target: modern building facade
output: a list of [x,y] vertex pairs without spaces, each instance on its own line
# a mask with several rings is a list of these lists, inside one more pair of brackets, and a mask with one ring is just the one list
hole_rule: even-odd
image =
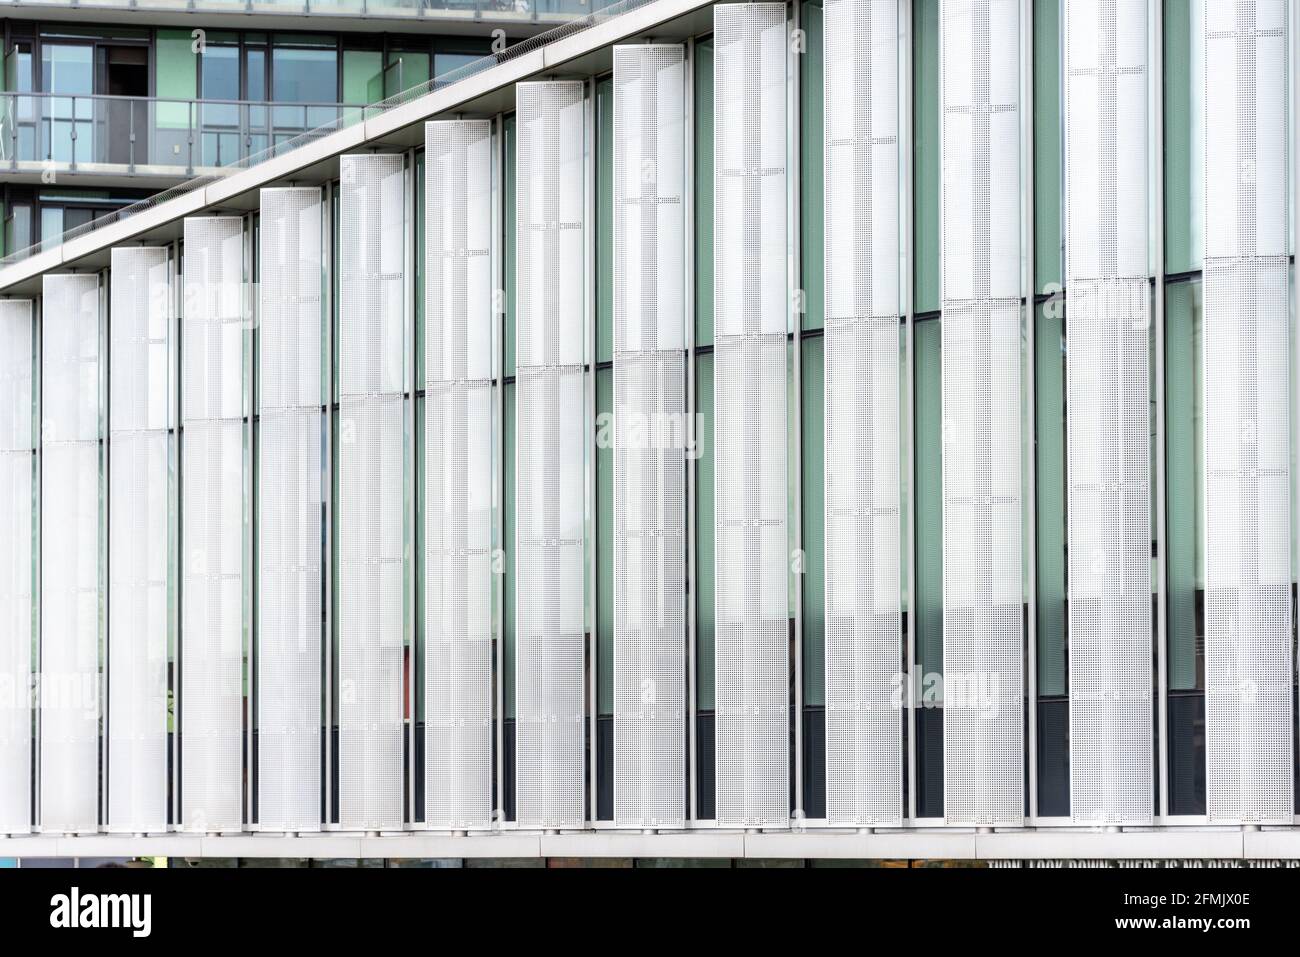
[[178,184],[252,159],[295,137],[330,124],[349,124],[369,105],[447,74],[495,49],[592,12],[587,0],[522,0],[508,3],[407,2],[251,3],[112,0],[91,3],[0,1],[4,62],[0,74],[0,167],[5,228],[0,254],[11,254],[43,240],[55,244],[66,231]]
[[195,181],[0,264],[0,680],[0,854],[29,856],[817,858],[1055,860],[1300,859],[1297,759],[1294,252],[1296,18],[1283,0],[800,0],[790,3],[627,0]]

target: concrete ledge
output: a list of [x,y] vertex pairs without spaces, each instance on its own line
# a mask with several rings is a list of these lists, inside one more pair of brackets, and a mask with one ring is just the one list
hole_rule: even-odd
[[1145,831],[1107,832],[1082,830],[999,832],[977,835],[978,858],[986,860],[1005,859],[1239,859],[1243,857],[1243,834],[1240,830],[1220,831],[1175,828]]
[[548,834],[511,830],[460,835],[416,831],[372,836],[326,832],[287,837],[279,833],[231,835],[160,834],[141,837],[116,834],[70,836],[46,835],[0,837],[0,857],[38,858],[78,857],[343,858],[729,858],[915,860],[1159,860],[1182,859],[1257,860],[1300,859],[1300,829],[1245,831],[1238,829],[1171,828],[1111,833],[1083,830],[1006,831],[980,834],[964,829],[904,830],[870,833],[821,829],[753,834],[703,829],[653,834],[601,830]]
[[639,834],[635,833],[598,832],[546,835],[541,837],[541,855],[546,857],[609,858],[737,858],[746,856],[744,835],[739,833],[699,831],[694,833]]
[[977,857],[976,835],[970,832],[956,831],[920,831],[862,834],[854,832],[823,832],[810,830],[801,832],[746,834],[745,839],[745,858],[802,858],[883,860],[898,859],[921,859],[973,860]]

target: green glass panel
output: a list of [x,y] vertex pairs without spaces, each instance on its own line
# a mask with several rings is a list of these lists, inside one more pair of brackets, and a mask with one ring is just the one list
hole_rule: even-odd
[[597,153],[596,190],[597,221],[596,254],[597,287],[596,298],[596,345],[598,362],[610,362],[613,357],[613,138],[613,78],[607,78],[598,82],[596,88]]
[[505,716],[510,719],[515,717],[515,584],[514,564],[515,528],[515,451],[516,431],[515,382],[505,382],[503,386],[503,503],[502,530],[504,546],[504,568],[502,620],[504,645],[502,682]]
[[1034,0],[1034,146],[1035,266],[1037,291],[1046,293],[1048,284],[1061,284],[1063,251],[1062,202],[1063,198],[1062,169],[1061,77],[1060,0]]
[[801,136],[800,153],[800,222],[801,282],[804,292],[803,329],[815,329],[824,326],[824,198],[823,15],[821,0],[809,0],[802,5],[801,24],[807,35],[807,51],[800,59]]
[[504,294],[505,303],[503,356],[504,374],[511,377],[515,374],[516,256],[517,231],[516,188],[516,162],[517,140],[515,113],[505,116],[503,124],[504,144],[503,222],[504,234],[503,240]]
[[694,89],[695,261],[695,324],[697,345],[711,344],[713,340],[714,281],[713,222],[714,193],[713,84],[713,48],[711,39],[695,44]]
[[[193,40],[190,30],[158,29],[155,44],[155,59],[156,67],[155,88],[160,96],[170,99],[191,99],[197,97],[197,58],[192,46]],[[190,113],[187,105],[179,103],[159,103],[156,112],[156,122],[159,128],[174,129],[187,129],[190,123]]]
[[430,68],[431,56],[426,52],[400,51],[390,51],[388,58],[388,68],[385,74],[387,87],[385,92],[387,96],[393,96],[424,83],[430,79]]
[[1058,303],[1039,309],[1035,342],[1036,469],[1037,653],[1038,695],[1057,696],[1066,694],[1066,530],[1064,365],[1065,357],[1064,322]]
[[802,524],[804,557],[803,602],[804,695],[806,705],[821,705],[825,703],[825,531],[824,368],[824,339],[820,335],[804,338],[801,347],[801,376],[802,398],[801,408],[802,442],[801,479],[803,498]]
[[713,359],[712,354],[700,354],[696,361],[696,397],[699,450],[700,456],[696,463],[696,579],[697,707],[707,710],[714,708],[715,558],[713,431],[714,426]]
[[1200,380],[1201,284],[1199,280],[1169,284],[1166,297],[1165,359],[1166,497],[1168,673],[1169,686],[1173,691],[1203,688],[1203,671],[1197,659],[1203,620],[1197,609],[1201,577],[1202,524],[1201,519],[1201,395]]
[[1202,256],[1200,204],[1198,200],[1199,152],[1196,133],[1199,125],[1194,84],[1193,60],[1198,54],[1193,20],[1199,0],[1165,0],[1164,7],[1165,217],[1166,273],[1188,272],[1199,268]]
[[942,472],[941,347],[941,321],[931,320],[917,324],[914,335],[916,432],[915,443],[917,514],[916,542],[917,588],[917,632],[916,643],[917,663],[923,674],[942,673],[943,661]]
[[915,288],[913,309],[920,314],[940,309],[940,197],[939,4],[933,0],[914,0],[913,13],[914,45],[914,115],[913,120]]
[[[596,590],[598,653],[597,669],[598,683],[598,702],[600,715],[613,714],[614,672],[614,631],[615,625],[614,584],[615,535],[613,499],[614,491],[614,451],[609,442],[598,443],[596,451],[597,479],[597,526],[596,530],[597,570]],[[598,422],[601,415],[613,417],[613,369],[606,367],[596,371],[596,398]]]
[[343,54],[343,99],[346,104],[365,104],[379,102],[383,97],[383,83],[382,52],[377,50],[346,50]]

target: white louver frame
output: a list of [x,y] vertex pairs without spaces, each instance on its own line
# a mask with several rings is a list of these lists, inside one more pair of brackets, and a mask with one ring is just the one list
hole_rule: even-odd
[[180,660],[181,828],[198,833],[239,830],[243,823],[243,747],[244,651],[243,645],[244,445],[244,350],[249,321],[244,275],[244,222],[238,217],[197,217],[184,220],[181,392],[181,561],[182,575]]
[[0,682],[7,691],[0,701],[0,834],[23,834],[31,831],[32,716],[29,691],[32,682],[33,592],[33,361],[33,312],[31,300],[0,300]]
[[787,536],[787,147],[787,22],[783,3],[723,4],[714,8],[715,80],[715,254],[716,630],[716,818],[721,826],[788,827],[790,818],[789,547]]
[[615,473],[614,478],[614,820],[617,825],[646,828],[681,827],[686,819],[685,642],[686,429],[685,384],[686,359],[684,194],[684,48],[676,44],[614,47],[613,216]]
[[337,663],[339,730],[338,763],[340,827],[369,830],[400,828],[403,822],[404,734],[404,519],[405,253],[405,158],[399,154],[344,155],[340,160],[341,188],[339,361],[338,524],[339,649]]
[[584,728],[584,590],[585,452],[584,448],[585,272],[585,86],[579,82],[540,82],[517,84],[518,174],[517,199],[517,510],[516,789],[517,820],[522,827],[579,826],[584,820],[585,733]]
[[99,822],[100,621],[100,446],[100,284],[96,274],[47,274],[43,281],[42,336],[42,460],[40,764],[41,826],[44,832],[95,831]]
[[1260,0],[1226,4],[1206,1],[1202,13],[1205,32],[1205,238],[1203,335],[1205,586],[1206,738],[1206,812],[1211,823],[1289,824],[1294,820],[1293,672],[1290,531],[1288,171],[1288,6],[1284,0]]
[[264,829],[307,832],[321,827],[322,688],[322,382],[322,194],[319,188],[276,188],[260,190],[258,357],[258,470],[257,729],[258,826]]
[[946,822],[967,825],[1019,825],[1024,818],[1024,791],[1021,405],[1020,0],[942,0],[942,317],[944,677],[944,786]]
[[825,11],[824,147],[825,151],[825,350],[826,816],[831,825],[883,825],[903,822],[903,713],[895,701],[902,659],[900,484],[900,394],[899,45],[898,0],[826,0]]
[[165,830],[168,823],[168,685],[169,433],[173,379],[170,365],[175,303],[169,250],[165,247],[124,247],[111,250],[109,345],[109,606],[108,629],[108,830],[140,833]]
[[1150,442],[1150,289],[1148,279],[1148,0],[1067,0],[1065,17],[1067,273],[1067,430],[1070,813],[1079,824],[1147,824],[1153,817],[1152,620]]
[[493,733],[492,561],[493,311],[492,225],[493,138],[490,120],[429,122],[425,127],[425,423],[424,427],[425,537],[425,822],[429,827],[482,828],[492,825]]

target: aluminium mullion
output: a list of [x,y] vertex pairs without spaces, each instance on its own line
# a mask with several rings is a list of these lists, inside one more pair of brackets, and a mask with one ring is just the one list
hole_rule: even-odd
[[585,548],[585,576],[587,645],[588,763],[589,768],[588,821],[598,821],[599,666],[597,560],[598,510],[595,506],[597,457],[595,453],[596,417],[596,317],[595,312],[597,273],[595,268],[596,248],[595,188],[596,174],[595,126],[596,79],[592,77],[585,83],[584,118],[584,220],[588,227],[584,231],[584,269],[587,280],[584,284],[584,440],[587,460],[584,467],[585,508],[588,519]]
[[1022,441],[1022,471],[1026,476],[1021,509],[1022,522],[1022,577],[1025,607],[1021,653],[1025,656],[1022,684],[1024,690],[1021,707],[1024,712],[1029,805],[1024,809],[1031,821],[1037,814],[1037,788],[1036,625],[1036,537],[1036,457],[1034,453],[1035,341],[1036,325],[1035,272],[1035,205],[1033,201],[1035,185],[1034,98],[1034,0],[1021,0],[1021,174],[1022,252],[1024,259],[1022,280],[1024,345],[1022,349],[1021,428],[1028,431],[1029,442]]
[[419,481],[422,474],[419,452],[424,448],[419,436],[417,409],[418,366],[415,291],[416,274],[415,263],[417,202],[415,178],[416,149],[406,150],[403,174],[404,208],[403,212],[405,280],[403,284],[404,332],[407,424],[405,483],[408,500],[405,519],[408,525],[405,575],[408,593],[406,613],[407,645],[405,706],[408,717],[406,723],[407,752],[405,762],[407,810],[403,821],[410,822],[425,818],[423,811],[417,811],[415,762],[417,743],[416,738],[420,649],[417,606],[418,570]]
[[256,668],[257,596],[256,584],[258,569],[256,546],[257,530],[256,497],[257,444],[259,428],[257,420],[257,384],[256,380],[259,303],[249,290],[254,279],[254,237],[259,233],[255,225],[257,214],[249,211],[243,218],[243,272],[240,296],[246,324],[244,335],[243,387],[245,442],[243,466],[244,561],[243,618],[243,671],[247,689],[243,703],[245,745],[243,758],[244,798],[243,828],[248,830],[257,817],[255,798],[257,754],[254,732],[256,699],[258,693]]
[[107,707],[110,690],[110,664],[108,652],[108,624],[111,615],[112,601],[108,546],[111,521],[111,510],[110,383],[109,367],[111,360],[109,336],[110,311],[109,288],[111,270],[106,267],[99,271],[98,290],[98,345],[100,360],[98,364],[99,448],[98,572],[101,607],[96,645],[99,668],[98,684],[100,724],[97,730],[98,744],[98,826],[103,829],[108,820],[108,802],[111,768],[108,761],[111,732],[111,715]]
[[791,817],[795,827],[802,827],[804,815],[803,745],[804,728],[803,713],[804,700],[803,601],[806,561],[803,554],[802,489],[802,465],[804,450],[802,419],[802,352],[803,320],[806,314],[806,294],[802,287],[800,193],[801,93],[799,56],[796,37],[806,46],[806,36],[801,27],[801,3],[791,3],[787,29],[786,185],[787,203],[787,284],[793,295],[787,297],[787,325],[791,332],[792,345],[790,361],[793,387],[789,389],[791,407],[787,407],[787,421],[793,432],[793,462],[787,462],[787,487],[793,495],[794,508],[787,508],[791,525],[788,537],[787,570],[797,558],[797,572],[792,576],[794,635],[792,643],[793,669],[793,760],[792,764],[794,803]]
[[684,59],[683,146],[685,165],[683,184],[684,284],[684,299],[686,355],[685,407],[689,440],[696,454],[688,457],[686,464],[686,589],[686,675],[685,691],[687,747],[687,822],[697,819],[697,754],[696,731],[697,701],[697,579],[696,518],[698,439],[696,431],[695,308],[695,205],[695,161],[694,112],[696,43],[692,37],[687,39]]
[[1164,192],[1165,172],[1164,97],[1157,78],[1164,78],[1164,21],[1163,4],[1155,4],[1150,14],[1151,36],[1149,51],[1153,89],[1150,95],[1151,119],[1149,124],[1153,170],[1150,208],[1154,283],[1153,315],[1155,342],[1154,352],[1156,465],[1155,490],[1157,559],[1155,563],[1157,592],[1156,677],[1156,713],[1158,805],[1156,811],[1162,821],[1169,816],[1168,732],[1167,530],[1165,387],[1166,283]]

